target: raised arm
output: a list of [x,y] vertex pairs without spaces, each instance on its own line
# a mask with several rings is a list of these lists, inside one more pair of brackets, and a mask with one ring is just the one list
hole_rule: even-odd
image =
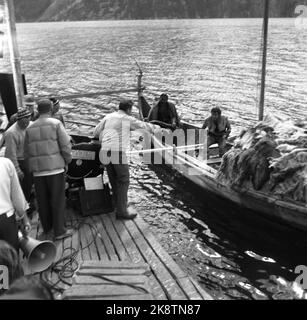
[[202,129],[206,129],[208,126],[208,119],[205,119],[204,123],[202,127]]

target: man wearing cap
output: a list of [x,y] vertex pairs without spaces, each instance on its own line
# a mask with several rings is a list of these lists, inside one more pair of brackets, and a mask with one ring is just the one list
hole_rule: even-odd
[[[35,109],[36,104],[35,99],[33,95],[25,95],[24,98],[24,102],[25,106],[28,110],[30,112],[31,116],[30,120],[33,121],[34,121],[38,118],[39,114],[38,113]],[[9,121],[8,128],[12,126],[17,120],[17,113],[16,113],[11,116]]]
[[113,201],[115,206],[116,216],[119,219],[132,219],[136,217],[136,213],[129,212],[128,207],[129,170],[126,155],[126,149],[130,144],[130,131],[141,129],[152,132],[157,126],[143,122],[131,116],[133,104],[132,100],[122,100],[119,105],[119,110],[110,114],[106,115],[95,129],[94,133],[94,137],[98,138],[101,143],[100,160],[106,167],[109,179],[112,187],[113,195]]
[[59,112],[60,106],[60,101],[55,98],[50,98],[50,100],[53,104],[52,113],[52,117],[61,121],[64,127],[65,127],[65,123],[64,116]]
[[73,230],[65,228],[65,169],[71,160],[71,147],[70,138],[62,124],[59,120],[52,118],[52,102],[46,99],[38,101],[38,106],[39,118],[28,127],[26,131],[25,142],[25,158],[34,177],[34,183],[37,199],[40,218],[45,235],[49,234],[53,230],[56,241],[72,235]]
[[26,199],[30,204],[30,208],[28,212],[29,216],[34,210],[33,198],[31,200],[31,192],[33,183],[33,179],[28,167],[26,164],[24,156],[24,147],[25,135],[27,127],[31,124],[31,112],[26,108],[18,111],[16,115],[16,122],[5,132],[4,139],[6,149],[5,150],[5,157],[10,159],[13,163],[17,172],[21,185],[23,191]]
[[159,121],[161,126],[167,128],[174,130],[180,126],[180,122],[175,105],[174,104],[169,102],[168,99],[168,95],[164,93],[160,95],[160,98],[158,104],[152,108],[148,116],[148,120],[151,121]]

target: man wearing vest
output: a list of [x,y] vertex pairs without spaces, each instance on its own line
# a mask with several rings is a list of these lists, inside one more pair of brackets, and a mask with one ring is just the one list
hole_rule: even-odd
[[34,177],[34,182],[38,205],[39,214],[43,229],[45,234],[49,234],[53,229],[56,241],[72,235],[73,230],[65,228],[65,169],[71,160],[71,147],[70,138],[59,120],[52,118],[52,102],[49,100],[42,100],[38,102],[39,118],[31,125],[26,129],[25,144],[25,158]]

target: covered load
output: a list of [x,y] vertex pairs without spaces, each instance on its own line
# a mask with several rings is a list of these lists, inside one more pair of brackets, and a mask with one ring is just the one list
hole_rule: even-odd
[[245,188],[252,188],[288,201],[298,201],[307,204],[307,121],[295,122],[286,118],[268,115],[264,121],[260,122],[255,126],[243,131],[235,141],[234,147],[223,156],[222,163],[218,171],[218,179],[234,186]]

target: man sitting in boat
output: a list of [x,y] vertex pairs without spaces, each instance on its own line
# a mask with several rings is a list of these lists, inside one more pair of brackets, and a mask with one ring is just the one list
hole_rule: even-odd
[[222,157],[226,151],[226,141],[230,134],[231,130],[230,122],[227,117],[223,116],[220,108],[216,107],[211,110],[211,116],[206,119],[203,125],[202,129],[208,129],[207,144],[207,148],[216,143],[217,143],[219,148],[219,156]]
[[158,104],[152,108],[150,112],[148,117],[148,121],[160,125],[161,127],[170,129],[174,130],[180,126],[180,122],[175,105],[174,104],[169,102],[168,99],[168,95],[164,93],[160,95],[160,98]]

